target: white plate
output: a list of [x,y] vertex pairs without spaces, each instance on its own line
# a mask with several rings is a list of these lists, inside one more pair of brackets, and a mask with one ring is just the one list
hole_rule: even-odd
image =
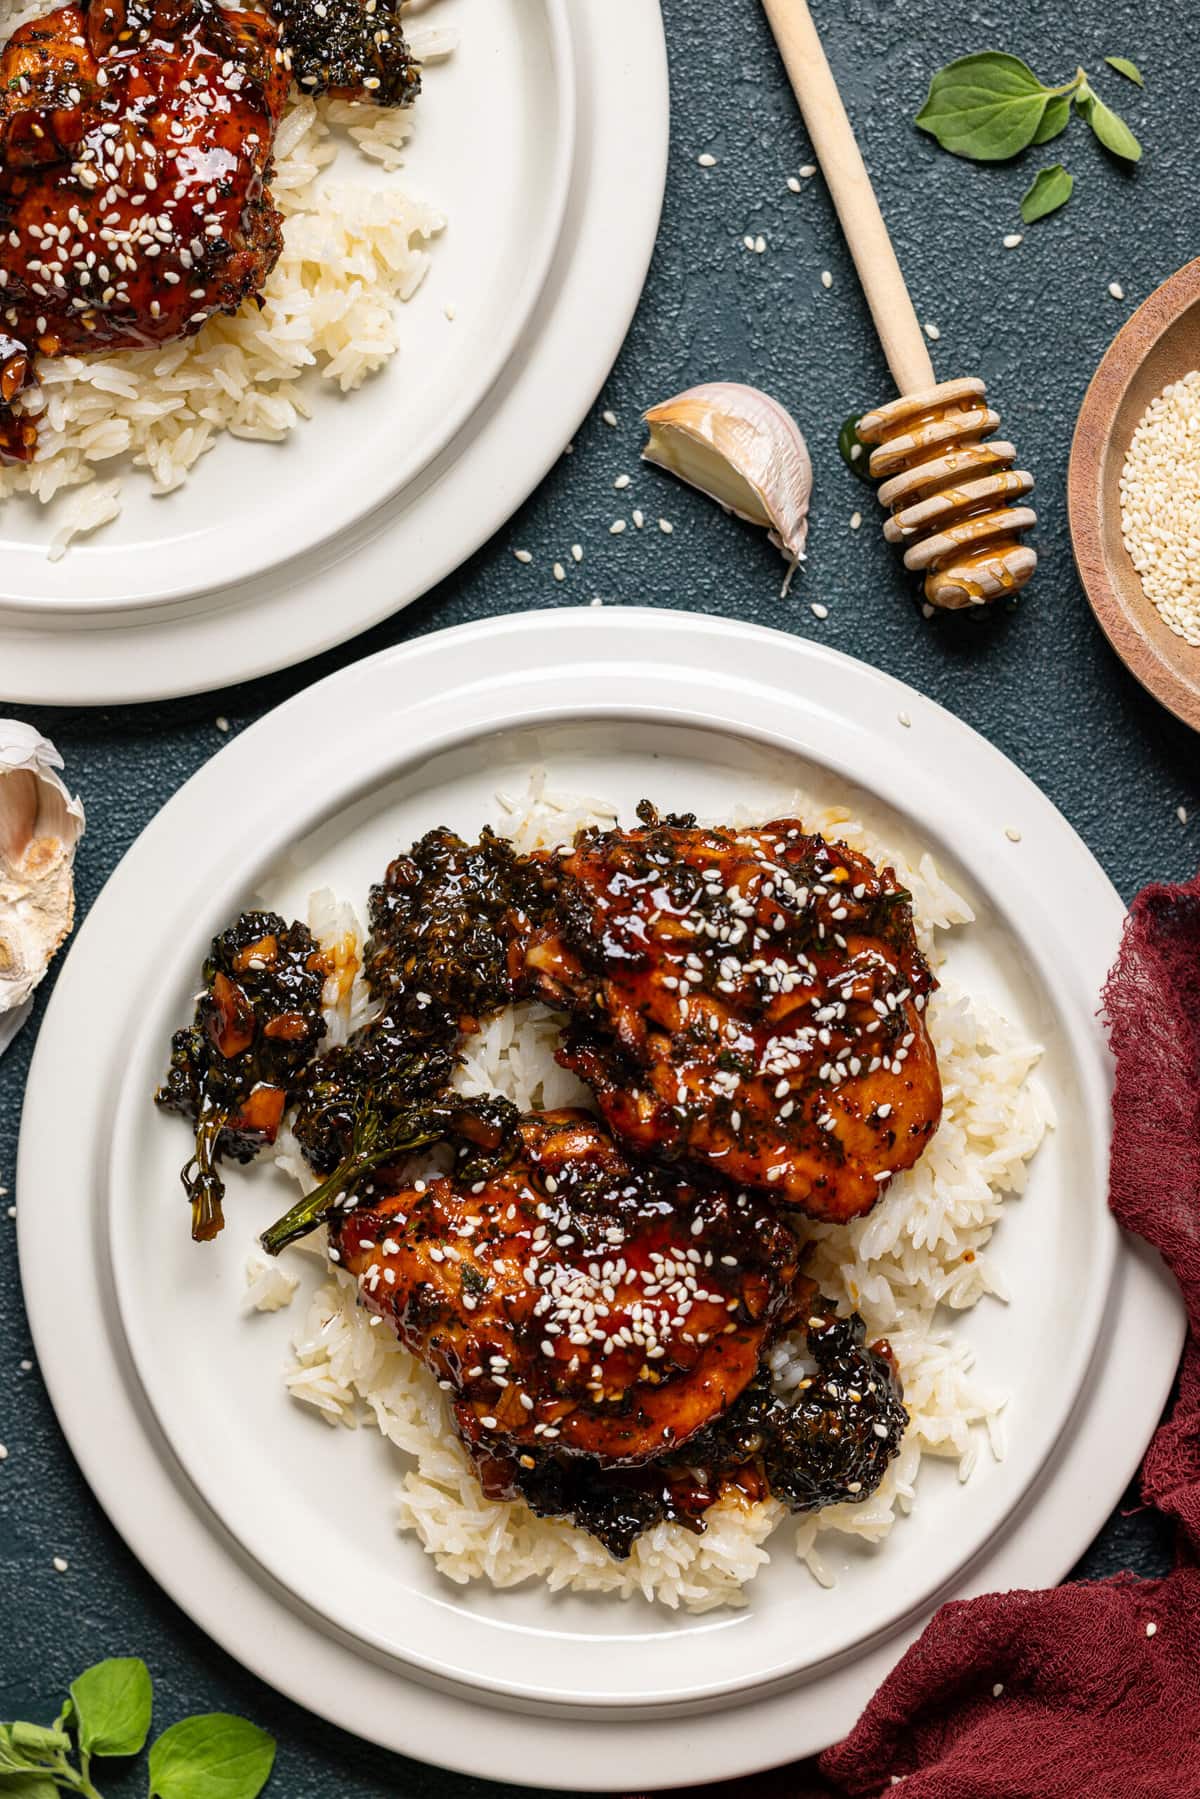
[[[267,1678],[366,1736],[477,1772],[561,1785],[562,1717],[586,1718],[597,1761],[571,1760],[570,1781],[592,1787],[716,1778],[804,1752],[837,1735],[941,1595],[1060,1578],[1113,1506],[1153,1426],[1179,1351],[1182,1313],[1165,1280],[1123,1249],[1104,1205],[1108,1072],[1093,1007],[1118,936],[1122,907],[1094,861],[1042,795],[966,727],[897,683],[814,645],[731,624],[665,614],[586,611],[513,618],[436,636],[345,671],[254,726],[201,772],[146,831],[97,903],[59,980],[31,1074],[19,1169],[22,1268],[36,1341],[61,1419],[100,1497],[148,1565],[188,1610]],[[785,1555],[786,1534],[746,1613],[680,1620],[613,1602],[447,1588],[414,1544],[394,1539],[386,1512],[395,1465],[372,1438],[334,1436],[286,1404],[277,1384],[294,1315],[237,1320],[245,1243],[282,1197],[252,1176],[231,1196],[229,1229],[211,1253],[192,1249],[175,1183],[181,1132],[147,1106],[169,1021],[183,1016],[203,940],[256,884],[294,906],[317,875],[358,896],[396,843],[431,822],[474,823],[495,783],[547,756],[565,785],[707,809],[790,785],[865,789],[895,829],[934,844],[981,912],[964,937],[958,972],[1041,1035],[1061,1128],[1036,1159],[1029,1194],[1005,1214],[994,1252],[1016,1295],[1009,1309],[986,1304],[964,1322],[986,1374],[1012,1389],[1009,1460],[981,1468],[966,1490],[926,1469],[916,1512],[878,1552],[841,1557],[838,1587],[825,1594]],[[480,1701],[539,1712],[536,1725],[491,1720],[480,1742],[435,1728],[463,1705],[466,1685]],[[444,1692],[410,1707],[362,1705],[381,1672],[403,1694],[406,1674]],[[331,745],[312,805],[286,770],[307,765],[318,733]],[[289,823],[271,820],[257,775],[269,764]],[[1140,1343],[1136,1380],[1108,1350],[1114,1334]],[[447,724],[467,717],[472,735],[449,748]],[[250,1628],[290,1604],[287,1630]],[[111,968],[130,971],[114,1007]],[[783,1707],[767,1696],[801,1679]],[[217,844],[211,819],[231,821]]]
[[321,393],[318,416],[282,447],[221,441],[180,494],[136,501],[118,523],[49,565],[38,547],[47,532],[28,507],[0,513],[0,695],[24,703],[90,704],[157,698],[241,681],[317,653],[412,601],[474,551],[529,493],[568,440],[610,369],[637,302],[656,231],[665,175],[668,110],[664,43],[658,7],[646,0],[438,0],[463,39],[455,58],[430,70],[410,160],[398,179],[445,208],[451,220],[423,289],[401,313],[406,345],[381,376],[344,401]]
[[[400,189],[425,199],[448,216],[448,230],[432,244],[430,273],[412,300],[401,308],[402,349],[350,397],[316,377],[307,384],[313,415],[280,446],[222,438],[177,493],[155,498],[143,472],[125,471],[125,510],[109,528],[76,543],[59,563],[46,558],[59,516],[31,500],[0,508],[0,605],[29,616],[107,613],[157,607],[250,579],[341,535],[405,490],[475,412],[516,348],[544,285],[561,235],[576,143],[574,69],[564,0],[440,0],[429,18],[461,39],[454,56],[427,69],[403,169],[391,174],[346,148],[322,180]],[[453,324],[444,317],[447,302],[456,304]]]

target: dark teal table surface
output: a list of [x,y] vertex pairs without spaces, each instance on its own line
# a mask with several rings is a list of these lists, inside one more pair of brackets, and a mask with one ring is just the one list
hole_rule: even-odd
[[[1200,62],[1200,21],[1191,7],[1076,0],[1050,8],[1037,1],[817,0],[814,6],[922,318],[936,323],[939,374],[982,373],[1038,489],[1040,573],[1017,608],[982,619],[925,618],[877,527],[872,495],[841,466],[834,441],[841,418],[889,395],[889,382],[820,178],[791,194],[785,182],[811,155],[756,0],[664,0],[673,87],[672,153],[662,231],[647,288],[620,360],[574,446],[507,528],[426,599],[339,651],[266,680],[197,699],[132,708],[35,714],[62,750],[90,815],[77,866],[82,909],[166,798],[225,742],[218,719],[235,732],[312,681],[371,651],[442,627],[509,611],[591,600],[695,608],[811,636],[890,671],[968,720],[1025,770],[1068,816],[1126,899],[1148,880],[1190,875],[1200,859],[1199,741],[1148,698],[1117,663],[1094,624],[1073,570],[1065,514],[1065,475],[1073,421],[1094,366],[1129,309],[1200,248],[1191,74]],[[72,1675],[106,1653],[142,1653],[156,1677],[161,1722],[195,1709],[240,1710],[276,1733],[281,1750],[270,1790],[285,1799],[482,1794],[494,1789],[374,1750],[288,1704],[221,1653],[153,1584],[94,1503],[60,1434],[31,1356],[7,1194],[0,1209],[0,1588],[0,1716],[51,1717]],[[809,559],[786,601],[777,598],[782,564],[760,536],[638,462],[641,409],[700,379],[731,378],[762,386],[792,408],[808,436],[816,471]],[[1111,74],[1103,88],[1141,135],[1148,155],[1132,175],[1107,160],[1078,120],[1064,139],[1005,168],[954,161],[910,127],[930,73],[953,56],[993,45],[1025,55],[1045,81],[1064,81],[1080,62],[1098,77],[1106,54],[1133,56],[1147,76],[1144,94]],[[1170,1544],[1130,1495],[1085,1557],[1080,1573],[1165,1572]],[[0,1185],[11,1185],[25,1074],[52,978],[43,987],[34,1021],[0,1064]],[[1035,168],[1061,158],[1077,177],[1067,210],[1029,229],[1017,250],[1001,247]],[[608,523],[637,504],[676,527],[610,537]],[[559,586],[550,569],[574,541],[587,555]],[[143,1791],[131,1773],[111,1784],[113,1796]],[[612,481],[625,470],[635,485],[618,499]],[[746,233],[767,239],[761,256],[743,248]]]

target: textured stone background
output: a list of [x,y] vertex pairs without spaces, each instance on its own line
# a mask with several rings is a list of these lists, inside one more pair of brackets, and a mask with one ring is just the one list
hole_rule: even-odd
[[[819,0],[816,11],[922,316],[940,327],[934,360],[943,376],[981,371],[1038,486],[1040,576],[1017,610],[981,621],[925,620],[875,526],[870,494],[842,468],[835,447],[837,423],[890,389],[821,180],[793,196],[784,183],[810,152],[755,0],[664,0],[673,79],[673,150],[662,233],[644,300],[601,403],[618,414],[615,432],[593,411],[564,459],[505,531],[425,600],[345,649],[271,679],[197,700],[113,711],[41,713],[90,809],[78,865],[83,907],[164,800],[222,745],[218,715],[236,731],[311,681],[374,649],[470,618],[591,599],[697,608],[811,635],[890,670],[966,718],[1033,776],[1085,838],[1126,898],[1149,878],[1180,878],[1196,868],[1200,802],[1198,741],[1147,698],[1114,660],[1093,622],[1073,572],[1063,503],[1072,422],[1097,359],[1130,308],[1197,250],[1193,116],[1186,73],[1200,57],[1200,23],[1193,8],[1104,0],[967,4],[965,0]],[[61,1437],[34,1367],[19,1289],[13,1226],[0,1207],[0,1439],[10,1451],[0,1470],[0,1716],[51,1716],[71,1676],[104,1653],[143,1653],[155,1674],[162,1723],[191,1709],[233,1708],[277,1734],[281,1753],[270,1791],[291,1798],[483,1794],[494,1789],[382,1754],[302,1713],[228,1661],[153,1585],[98,1511]],[[636,463],[641,407],[698,380],[720,376],[760,384],[793,408],[808,434],[817,476],[809,564],[786,603],[776,598],[781,564],[759,536]],[[1111,164],[1076,120],[1063,140],[1004,169],[951,160],[910,126],[931,71],[952,56],[992,45],[1025,54],[1045,81],[1063,81],[1081,61],[1143,138],[1148,157],[1133,175]],[[1080,1572],[1165,1571],[1170,1547],[1149,1518],[1115,1514]],[[1017,251],[1000,247],[1035,168],[1061,158],[1077,177],[1067,211],[1031,228]],[[34,1022],[0,1066],[0,1185],[11,1172]],[[607,524],[637,503],[677,528],[609,537]],[[1145,94],[1101,69],[1104,53],[1133,55],[1148,78]],[[576,540],[587,558],[560,588],[550,566]],[[114,1796],[144,1790],[133,1774],[104,1785]],[[746,232],[767,238],[765,255],[744,251]],[[622,469],[636,475],[628,495],[611,490]],[[528,567],[512,560],[514,545],[535,552]],[[1109,280],[1124,284],[1124,304],[1108,296]],[[857,506],[867,521],[857,534],[847,524]],[[695,161],[707,149],[719,159],[710,172]],[[808,609],[815,598],[830,608],[822,623]]]

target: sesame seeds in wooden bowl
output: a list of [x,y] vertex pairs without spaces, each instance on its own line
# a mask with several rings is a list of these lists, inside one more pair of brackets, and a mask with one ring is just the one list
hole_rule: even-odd
[[[1200,647],[1172,628],[1150,597],[1127,546],[1125,525],[1144,565],[1164,536],[1176,539],[1161,550],[1161,579],[1151,581],[1160,598],[1174,591],[1177,627],[1187,628],[1187,600],[1179,592],[1191,583],[1179,577],[1190,562],[1190,579],[1200,589],[1200,554],[1181,541],[1182,517],[1164,523],[1162,480],[1188,481],[1188,469],[1200,470],[1200,454],[1172,456],[1172,433],[1180,429],[1179,407],[1161,406],[1150,428],[1155,442],[1142,437],[1124,496],[1129,518],[1122,520],[1122,476],[1135,432],[1164,389],[1200,368],[1200,257],[1161,285],[1124,325],[1103,357],[1083,402],[1073,439],[1068,480],[1070,526],[1077,568],[1093,610],[1112,647],[1143,686],[1180,719],[1200,730]],[[1195,541],[1200,543],[1200,481],[1194,488]]]

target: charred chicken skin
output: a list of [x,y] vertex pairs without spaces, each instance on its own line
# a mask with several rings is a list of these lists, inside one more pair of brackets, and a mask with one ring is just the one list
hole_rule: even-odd
[[[431,1369],[452,1396],[456,1422],[490,1498],[525,1497],[537,1512],[571,1516],[620,1556],[658,1518],[676,1518],[702,1529],[701,1514],[731,1485],[756,1499],[771,1488],[798,1510],[865,1495],[877,1485],[907,1423],[886,1345],[864,1350],[861,1320],[839,1319],[797,1272],[798,1244],[765,1198],[685,1181],[655,1165],[628,1161],[596,1118],[568,1109],[521,1118],[514,1152],[484,1178],[440,1177],[405,1185],[390,1183],[330,1225],[334,1255],[358,1280],[362,1298]],[[789,1399],[773,1392],[764,1352],[794,1319],[805,1332],[814,1372]]]
[[936,1057],[922,1014],[934,980],[916,944],[909,901],[891,871],[786,819],[745,830],[698,827],[690,817],[661,819],[646,805],[640,830],[583,831],[570,851],[541,858],[554,889],[551,912],[516,935],[511,952],[532,993],[571,1014],[572,1024],[558,1059],[587,1082],[616,1138],[631,1149],[723,1177],[822,1220],[841,1222],[870,1210],[895,1173],[915,1163],[940,1120],[941,1092]]
[[231,312],[261,288],[281,252],[281,223],[265,185],[290,78],[277,24],[268,13],[227,11],[215,0],[83,0],[23,25],[0,51],[0,237],[4,244],[0,318],[0,460],[28,460],[37,442],[34,421],[8,410],[21,389],[33,383],[33,355],[145,347],[196,333],[214,312]]

